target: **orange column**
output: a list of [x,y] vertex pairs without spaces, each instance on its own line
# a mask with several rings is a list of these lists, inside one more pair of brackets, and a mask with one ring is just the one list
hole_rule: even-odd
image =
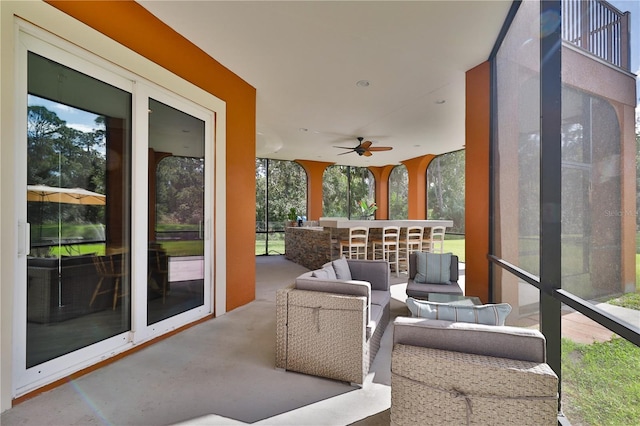
[[430,163],[436,156],[432,154],[427,155],[403,161],[408,173],[408,219],[426,219],[427,206],[426,205],[426,174],[427,168]]
[[368,167],[375,179],[375,198],[378,208],[375,213],[375,219],[384,220],[389,218],[389,189],[388,183],[390,174],[394,168],[393,164],[381,167]]
[[322,216],[323,186],[323,175],[326,168],[336,163],[321,162],[305,160],[294,160],[304,168],[307,174],[307,208],[308,220],[318,220]]
[[487,259],[489,248],[489,198],[490,182],[489,171],[490,133],[490,68],[488,61],[466,72],[466,159],[465,182],[465,233],[466,237],[465,248],[466,267],[465,276],[465,294],[480,297],[483,302],[488,302],[489,292],[489,263]]

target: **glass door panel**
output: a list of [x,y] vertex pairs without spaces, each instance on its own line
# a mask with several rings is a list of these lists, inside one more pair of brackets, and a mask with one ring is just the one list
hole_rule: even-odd
[[195,308],[204,304],[205,275],[204,242],[205,122],[200,119],[153,99],[149,99],[149,206],[147,308],[147,323],[150,325]]
[[28,56],[27,177],[27,219],[31,228],[31,252],[27,259],[26,369],[130,330],[130,246],[131,94],[46,58],[30,52]]

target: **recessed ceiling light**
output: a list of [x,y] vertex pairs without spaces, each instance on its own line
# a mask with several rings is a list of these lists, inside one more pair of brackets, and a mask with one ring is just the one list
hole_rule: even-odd
[[306,132],[309,130],[306,128],[299,128],[299,131]]
[[359,87],[366,87],[370,86],[370,82],[367,80],[360,80],[356,82],[356,85]]
[[434,102],[437,104],[444,104],[446,101],[443,99],[439,99]]

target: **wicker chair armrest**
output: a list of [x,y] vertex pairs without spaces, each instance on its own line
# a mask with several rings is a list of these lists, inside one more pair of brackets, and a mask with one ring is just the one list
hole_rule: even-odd
[[[392,380],[391,425],[433,424],[551,425],[557,423],[558,377],[547,364],[412,346],[396,344],[392,352]],[[429,401],[430,409],[424,410],[425,401]]]
[[276,290],[276,368],[285,368],[286,364],[287,327],[288,307],[288,293],[294,289],[296,285],[292,284],[286,287]]
[[366,297],[294,289],[280,293],[279,306],[286,306],[286,312],[284,308],[278,307],[278,326],[276,352],[276,367],[294,371],[356,383],[362,383],[362,378],[369,365],[365,363],[367,302]]

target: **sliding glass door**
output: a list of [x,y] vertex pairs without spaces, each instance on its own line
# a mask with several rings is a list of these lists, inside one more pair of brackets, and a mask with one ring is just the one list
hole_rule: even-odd
[[[28,56],[27,173],[27,221],[31,226],[31,253],[27,260],[26,368],[34,366],[130,330],[130,269],[131,257],[130,206],[131,192],[131,94],[54,61],[30,52]],[[77,96],[77,90],[81,87],[85,96]]]
[[204,304],[204,224],[205,122],[191,115],[151,98],[149,102],[149,179],[150,185],[149,198],[148,302],[147,323],[152,324]]
[[15,208],[19,218],[14,317],[16,389],[18,395],[183,326],[213,313],[212,218],[214,205],[207,189],[213,186],[212,156],[214,112],[73,47],[59,48],[57,39],[53,45],[25,32],[21,51],[17,52],[21,81],[16,110],[21,118],[22,137],[16,141],[16,181],[19,188]]

